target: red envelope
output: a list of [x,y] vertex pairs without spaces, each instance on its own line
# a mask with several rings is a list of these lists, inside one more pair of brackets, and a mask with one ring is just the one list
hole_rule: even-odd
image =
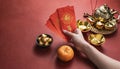
[[58,17],[58,13],[56,12],[54,13],[50,16],[50,19],[57,31],[61,37],[65,40],[66,40],[66,38],[62,31],[60,26],[60,22]]
[[48,19],[46,25],[48,28],[58,35],[59,35],[59,34],[53,25],[50,19]]
[[65,7],[57,9],[58,15],[59,15],[60,23],[62,30],[67,30],[71,32],[72,32],[77,28],[76,23],[75,15],[74,8],[73,6],[68,6],[66,7]]
[[55,33],[61,37],[65,40],[69,40],[69,38],[67,36],[66,37],[62,31],[63,30],[67,30],[71,32],[73,32],[76,28],[77,27],[76,24],[75,15],[73,6],[68,6],[66,7],[65,7],[57,9],[57,11],[51,15],[49,19],[46,24],[47,27]]
[[64,35],[59,33],[54,26],[50,19],[49,19],[46,24],[47,27],[57,35],[61,37],[66,41],[66,39]]

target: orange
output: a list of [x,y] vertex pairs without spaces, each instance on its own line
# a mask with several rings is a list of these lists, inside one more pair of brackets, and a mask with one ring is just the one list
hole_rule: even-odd
[[71,61],[74,56],[74,52],[71,46],[65,45],[63,45],[59,47],[57,51],[57,55],[60,60],[66,62],[70,61],[70,59]]

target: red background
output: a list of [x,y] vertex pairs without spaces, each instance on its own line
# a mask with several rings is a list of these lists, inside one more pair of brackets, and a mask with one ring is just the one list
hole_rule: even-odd
[[[90,0],[0,0],[0,69],[94,69],[95,67],[95,65],[91,63],[88,59],[83,58],[76,55],[72,61],[67,63],[63,63],[57,60],[56,55],[56,49],[59,45],[63,44],[67,44],[66,43],[63,39],[59,37],[51,31],[45,26],[45,24],[50,15],[55,12],[56,9],[61,7],[69,5],[73,5],[75,8],[76,19],[83,19],[83,13],[86,12],[91,13]],[[106,36],[106,40],[105,44],[101,48],[103,53],[115,59],[120,60],[120,54],[119,56],[120,50],[120,42],[119,44],[120,38],[120,34],[119,29],[120,31],[119,27],[117,31],[113,34],[108,36]],[[53,36],[54,40],[54,41],[51,47],[47,49],[40,49],[35,46],[35,41],[37,36],[43,33],[47,33]],[[97,7],[105,3],[109,5],[110,7],[120,11],[120,0],[98,0]],[[95,0],[91,0],[93,1],[93,7],[95,4]]]

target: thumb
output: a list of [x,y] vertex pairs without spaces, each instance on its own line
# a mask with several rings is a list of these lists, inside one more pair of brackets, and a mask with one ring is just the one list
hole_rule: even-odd
[[73,37],[75,34],[66,30],[63,30],[64,34],[70,37]]

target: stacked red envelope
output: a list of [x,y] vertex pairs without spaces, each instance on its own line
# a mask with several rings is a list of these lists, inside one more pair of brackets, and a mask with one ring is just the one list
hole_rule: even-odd
[[67,35],[66,37],[62,31],[63,30],[67,30],[71,32],[72,32],[76,29],[77,25],[76,27],[76,22],[74,8],[73,6],[65,6],[67,7],[58,8],[55,13],[52,14],[48,20],[46,24],[46,26],[56,34],[63,38],[65,40],[69,39],[68,38]]

